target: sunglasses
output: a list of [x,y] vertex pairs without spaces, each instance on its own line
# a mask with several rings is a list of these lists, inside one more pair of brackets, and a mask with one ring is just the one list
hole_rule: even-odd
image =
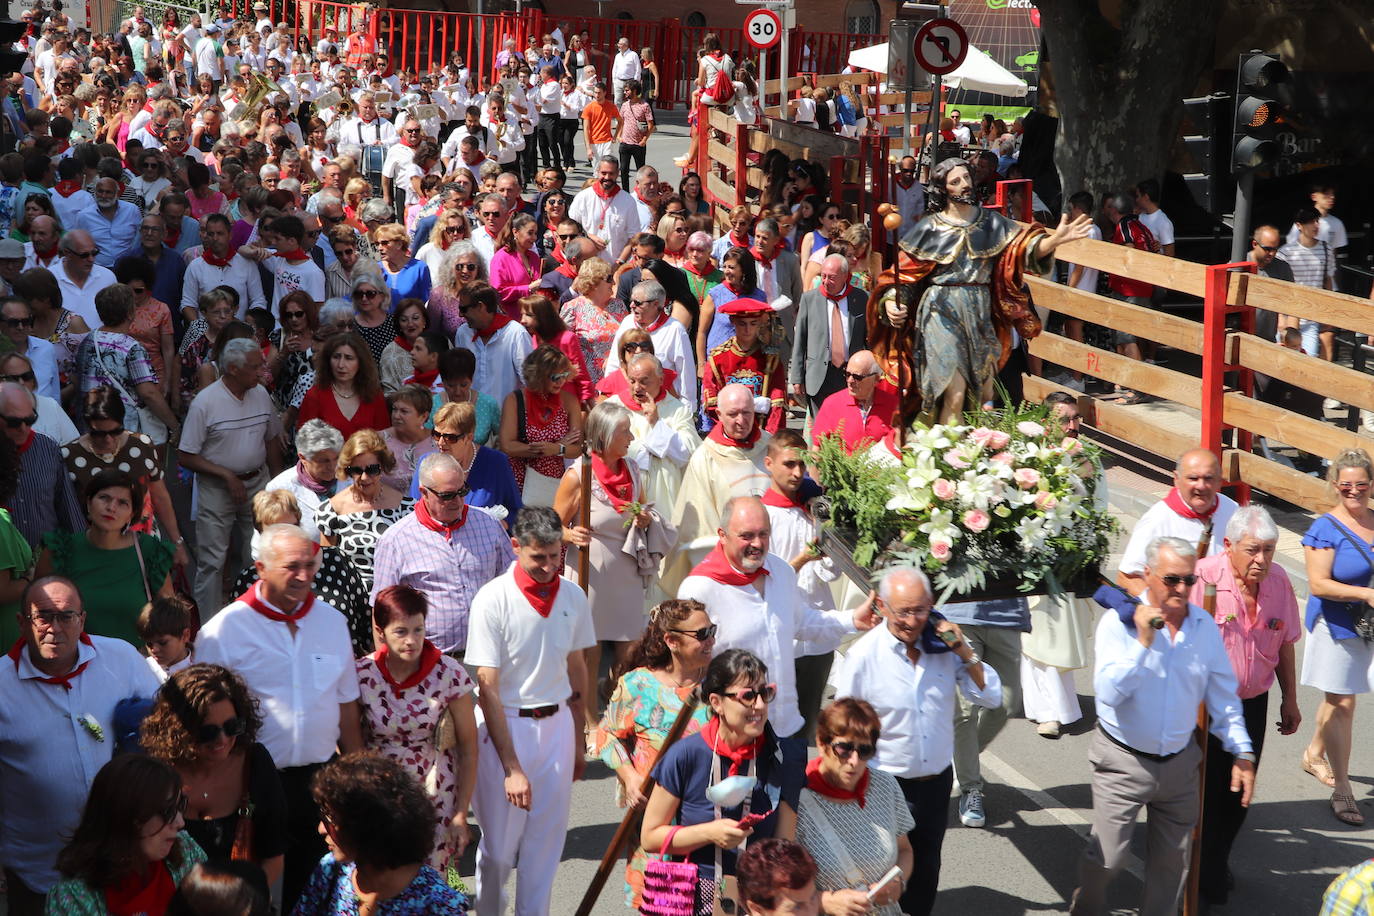
[[577,233],[565,234],[561,234],[561,233],[556,236],[563,241],[570,241],[578,237]]
[[760,698],[766,703],[771,703],[776,695],[777,689],[776,684],[768,684],[759,689],[751,688],[735,692],[725,692],[724,695],[745,705],[754,705]]
[[657,304],[658,300],[640,300],[631,298],[630,302],[631,306],[644,306]]
[[455,271],[459,271],[468,272],[468,271],[477,272],[479,264],[474,263],[455,263],[454,268]]
[[1277,253],[1279,250],[1279,246],[1272,246],[1258,245],[1260,249],[1269,253]]
[[117,437],[124,432],[125,427],[120,424],[108,429],[97,429],[92,426],[89,430],[89,435],[93,438],[112,439]]
[[464,438],[464,435],[449,433],[443,433],[436,430],[431,432],[431,438],[437,442],[441,441],[447,445],[451,445],[455,444]]
[[1355,483],[1345,482],[1337,485],[1337,489],[1342,492],[1360,492],[1368,490],[1371,486],[1370,482],[1365,482]]
[[36,375],[32,370],[28,370],[21,373],[14,374],[0,375],[0,381],[17,383],[32,382],[36,380]]
[[230,739],[237,738],[245,732],[245,726],[243,720],[237,717],[233,717],[220,724],[209,723],[200,725],[195,736],[198,744],[210,744],[218,741],[221,735]]
[[642,350],[652,352],[652,344],[649,342],[631,342],[623,344],[623,349],[628,352],[631,351],[638,351]]
[[863,381],[877,374],[876,372],[865,373],[863,374],[855,373],[845,370],[843,374],[846,380],[857,382]]
[[670,632],[688,635],[691,635],[697,642],[704,642],[714,638],[718,631],[718,626],[713,624],[706,627],[694,630],[678,629],[670,629]]
[[868,760],[875,754],[876,750],[875,746],[871,744],[857,744],[846,741],[830,741],[829,746],[834,754],[841,759],[847,759],[856,751],[860,760]]
[[1176,587],[1181,584],[1191,587],[1196,583],[1197,577],[1192,574],[1182,576],[1176,575],[1161,575],[1161,580],[1167,587],[1172,588]]
[[283,313],[283,317],[288,320],[302,318],[306,316],[306,311],[287,311]]
[[38,420],[37,413],[23,417],[16,417],[5,415],[4,420],[6,427],[13,429],[17,429],[24,425],[32,426],[36,424]]
[[374,299],[381,297],[382,293],[376,290],[358,290],[353,293],[355,298]]
[[87,258],[95,258],[99,251],[98,247],[85,252],[69,251],[69,253],[72,257],[84,259]]
[[382,466],[378,463],[374,463],[364,466],[350,465],[345,468],[345,474],[350,477],[360,477],[365,475],[374,477],[380,475],[382,471]]
[[483,211],[479,214],[483,219],[492,218],[496,218],[500,216],[500,212],[490,211]]
[[445,491],[438,491],[428,487],[422,486],[421,489],[430,493],[442,502],[446,503],[450,502],[462,494],[463,490]]

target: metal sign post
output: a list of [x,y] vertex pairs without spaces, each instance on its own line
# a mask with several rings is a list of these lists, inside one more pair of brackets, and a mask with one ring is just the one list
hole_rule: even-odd
[[759,6],[774,14],[780,26],[780,36],[764,47],[757,44],[750,28],[755,12],[746,17],[744,27],[746,41],[759,50],[759,62],[760,106],[767,118],[766,63],[767,51],[780,43],[779,89],[779,116],[786,118],[787,94],[785,82],[789,68],[789,33],[797,25],[793,0],[734,0],[737,5]]

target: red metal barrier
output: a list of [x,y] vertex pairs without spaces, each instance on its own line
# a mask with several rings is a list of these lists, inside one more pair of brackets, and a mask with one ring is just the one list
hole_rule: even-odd
[[[1228,334],[1227,319],[1229,315],[1239,315],[1239,332],[1247,334],[1254,334],[1254,309],[1248,306],[1227,304],[1230,279],[1233,272],[1255,273],[1257,267],[1252,261],[1207,266],[1204,303],[1203,340],[1201,445],[1221,457],[1224,448],[1223,435],[1225,430],[1232,429],[1236,438],[1231,447],[1247,452],[1252,451],[1253,435],[1247,430],[1239,430],[1224,423],[1224,397],[1227,390],[1226,375],[1234,372],[1236,384],[1232,389],[1248,397],[1253,396],[1253,371],[1242,366],[1228,362],[1226,356]],[[1236,501],[1242,504],[1249,503],[1250,489],[1248,484],[1238,481],[1227,485],[1233,487]]]

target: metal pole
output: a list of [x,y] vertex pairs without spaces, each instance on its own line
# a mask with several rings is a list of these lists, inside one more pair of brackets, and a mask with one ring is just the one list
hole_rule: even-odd
[[[768,52],[768,49],[759,50],[759,106],[762,112],[762,116],[761,121],[767,117],[768,100],[766,88],[767,86],[767,68],[766,64]],[[758,125],[763,128],[763,122]]]
[[[903,149],[904,156],[911,154],[912,133],[913,121],[912,113],[913,99],[913,89],[907,88],[905,92],[904,106]],[[911,84],[908,79],[908,86]]]
[[1253,193],[1254,172],[1248,169],[1238,176],[1230,255],[1230,262],[1244,261],[1250,235],[1249,224],[1251,217],[1251,201]]
[[788,101],[786,82],[790,68],[790,60],[789,56],[790,40],[789,18],[786,12],[791,4],[783,4],[779,10],[783,26],[780,46],[779,83],[779,116],[783,121],[788,119],[787,105]]

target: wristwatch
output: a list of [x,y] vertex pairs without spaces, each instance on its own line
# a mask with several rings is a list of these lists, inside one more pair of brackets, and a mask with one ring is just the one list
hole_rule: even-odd
[[970,658],[964,661],[964,666],[969,667],[979,664],[982,660],[980,655],[975,651],[971,654]]
[[1251,752],[1243,752],[1235,755],[1235,760],[1244,760],[1249,762],[1252,764],[1257,764],[1257,756]]
[[560,443],[558,449],[558,456],[562,457],[566,456],[566,446],[562,443]]

